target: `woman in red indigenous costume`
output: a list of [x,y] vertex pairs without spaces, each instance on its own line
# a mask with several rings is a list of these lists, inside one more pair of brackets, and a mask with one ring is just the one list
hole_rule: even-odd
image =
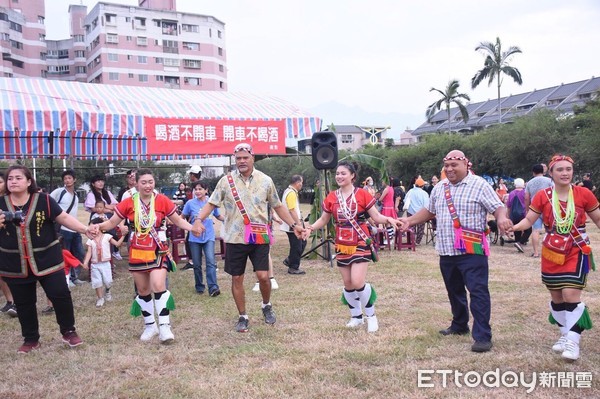
[[590,267],[595,268],[588,237],[585,231],[586,213],[599,228],[600,226],[600,213],[598,201],[590,191],[584,188],[572,185],[573,169],[573,161],[569,156],[555,155],[549,165],[549,173],[554,183],[554,187],[539,191],[533,198],[526,218],[512,228],[516,231],[522,231],[530,228],[541,213],[547,234],[542,245],[542,281],[550,291],[551,297],[549,322],[559,325],[561,336],[551,349],[558,353],[562,353],[562,357],[569,360],[578,360],[580,351],[579,344],[582,331],[591,328],[592,324],[587,308],[581,300],[581,290],[586,286],[587,276]]
[[[124,219],[129,219],[134,230],[131,237],[129,255],[129,270],[133,275],[138,292],[131,309],[131,314],[135,316],[143,315],[145,327],[140,339],[145,342],[150,340],[158,333],[161,343],[168,343],[175,339],[170,327],[170,311],[175,308],[174,302],[170,292],[166,288],[166,272],[171,269],[172,262],[168,257],[168,247],[159,239],[157,231],[165,217],[179,227],[188,231],[192,231],[192,225],[180,217],[176,212],[177,207],[166,195],[154,193],[155,182],[151,169],[139,169],[136,176],[137,192],[131,197],[125,199],[116,206],[114,215],[107,221],[99,225],[101,230],[106,231],[115,227]],[[155,308],[158,316],[158,328],[154,314]],[[151,294],[154,293],[154,303]]]
[[388,224],[395,226],[399,223],[395,218],[382,216],[374,206],[376,201],[373,196],[363,189],[356,188],[353,184],[356,179],[356,169],[353,164],[341,161],[338,165],[335,178],[339,189],[329,193],[322,204],[323,214],[312,226],[307,226],[308,229],[315,230],[322,228],[327,225],[333,215],[336,226],[335,244],[337,264],[343,278],[344,286],[342,301],[348,304],[352,316],[346,327],[354,328],[364,324],[362,307],[367,320],[368,332],[374,332],[378,330],[378,323],[373,305],[376,298],[375,292],[371,285],[366,280],[368,262],[373,258],[372,245],[367,220],[369,216],[377,223]]

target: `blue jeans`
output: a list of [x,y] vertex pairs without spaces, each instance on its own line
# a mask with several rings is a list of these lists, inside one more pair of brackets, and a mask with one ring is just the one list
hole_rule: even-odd
[[[63,247],[67,250],[78,259],[81,261],[83,261],[85,255],[83,249],[81,234],[76,232],[67,231],[61,228],[60,233],[63,238]],[[81,271],[81,267],[73,267],[70,271],[70,278],[73,282],[73,280],[78,279]]]
[[205,288],[205,284],[203,283],[202,262],[202,251],[206,259],[206,278],[209,291],[211,293],[218,289],[216,271],[215,246],[215,241],[208,241],[204,243],[199,243],[190,241],[189,243],[193,263],[195,283],[195,288],[197,292],[204,292]]
[[472,336],[475,341],[491,341],[492,336],[490,324],[491,308],[491,301],[488,286],[488,279],[489,269],[487,256],[465,254],[457,256],[440,256],[440,268],[447,291],[451,307],[453,318],[450,328],[456,331],[464,331],[468,330],[469,312],[465,286],[470,294],[470,309],[474,319],[472,332]]

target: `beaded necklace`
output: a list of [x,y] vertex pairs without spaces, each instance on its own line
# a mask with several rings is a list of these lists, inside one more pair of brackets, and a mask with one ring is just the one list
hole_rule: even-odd
[[144,236],[148,234],[152,229],[154,225],[156,220],[155,205],[155,197],[156,196],[152,195],[150,201],[149,206],[146,206],[142,201],[139,195],[139,193],[135,193],[132,198],[134,205],[134,224],[137,236]]
[[[570,185],[568,197],[566,203],[566,209],[561,206],[558,196],[555,189],[553,189],[552,196],[552,208],[553,214],[555,221],[556,231],[560,234],[569,234],[572,228],[574,222],[575,216],[575,206],[574,202],[573,189]],[[564,218],[562,214],[563,210],[565,214]]]

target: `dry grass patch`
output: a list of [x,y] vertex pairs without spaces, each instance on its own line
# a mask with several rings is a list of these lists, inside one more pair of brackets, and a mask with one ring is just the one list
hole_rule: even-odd
[[[43,349],[25,356],[16,356],[21,339],[17,320],[0,317],[0,360],[5,366],[5,377],[0,387],[0,398],[201,398],[207,396],[213,398],[472,398],[487,397],[510,398],[599,397],[597,366],[600,362],[597,328],[584,333],[582,340],[582,360],[568,364],[549,350],[559,332],[547,323],[548,294],[540,282],[539,259],[529,258],[529,248],[521,255],[511,246],[492,246],[490,281],[494,349],[489,354],[470,353],[471,337],[441,337],[437,330],[448,326],[452,317],[433,246],[419,246],[416,252],[382,252],[381,261],[369,269],[369,278],[378,292],[377,312],[381,331],[369,335],[365,328],[350,331],[344,327],[350,315],[340,301],[342,285],[338,271],[323,260],[304,261],[305,276],[289,276],[281,262],[288,249],[286,237],[279,232],[273,252],[276,277],[281,288],[273,292],[272,300],[278,320],[275,326],[264,325],[260,308],[260,295],[251,291],[255,281],[250,273],[246,279],[247,308],[250,318],[250,332],[245,334],[233,332],[237,314],[230,292],[230,279],[223,272],[223,262],[219,261],[218,277],[222,295],[214,298],[194,293],[193,272],[179,271],[170,275],[170,284],[177,306],[172,318],[175,343],[164,347],[155,342],[145,345],[138,340],[143,326],[141,319],[133,319],[127,314],[132,298],[132,280],[123,263],[119,265],[113,293],[115,300],[96,310],[94,292],[89,285],[73,289],[77,326],[85,344],[75,350],[66,349],[60,340],[54,317],[39,315]],[[530,379],[532,372],[585,371],[594,373],[592,389],[558,388],[538,388],[527,396],[525,388],[441,387],[441,379],[434,379],[436,388],[417,388],[417,369],[454,369],[464,372],[472,370],[483,373],[497,368],[503,371],[525,372]],[[599,274],[591,273],[584,299],[590,308],[592,319],[600,324]],[[600,233],[592,226],[593,247],[600,255]]]

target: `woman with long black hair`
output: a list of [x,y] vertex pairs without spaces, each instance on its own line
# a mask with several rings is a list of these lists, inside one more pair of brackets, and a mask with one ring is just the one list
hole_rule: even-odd
[[24,340],[17,353],[27,353],[40,347],[40,338],[36,304],[37,299],[36,287],[38,280],[55,309],[56,318],[63,341],[71,348],[81,345],[82,341],[76,332],[72,299],[65,278],[62,250],[54,226],[54,221],[79,233],[84,233],[92,238],[97,234],[98,228],[94,226],[85,226],[75,218],[62,210],[56,201],[46,193],[40,193],[29,169],[21,165],[13,165],[8,168],[5,174],[7,185],[7,195],[0,197],[0,210],[6,213],[0,214],[0,274],[10,287],[16,306]]

